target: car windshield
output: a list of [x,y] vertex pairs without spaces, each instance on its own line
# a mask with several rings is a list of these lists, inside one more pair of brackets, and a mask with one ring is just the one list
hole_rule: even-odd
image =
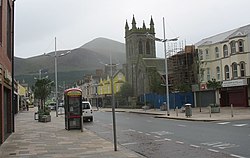
[[90,107],[89,103],[82,103],[83,109],[90,109]]

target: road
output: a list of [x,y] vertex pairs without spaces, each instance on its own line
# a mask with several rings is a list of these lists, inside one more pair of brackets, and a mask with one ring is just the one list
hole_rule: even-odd
[[[218,122],[204,122],[177,120],[172,120],[156,118],[152,115],[146,115],[133,113],[117,112],[116,115],[117,137],[117,141],[119,145],[127,148],[147,157],[181,157],[185,158],[192,157],[205,157],[209,158],[218,157],[222,158],[227,157],[245,158],[250,156],[250,152],[248,148],[250,145],[250,129],[249,120],[228,122],[224,121]],[[84,127],[94,132],[100,136],[113,142],[113,138],[112,112],[102,112],[98,111],[94,113],[94,123],[85,123]]]

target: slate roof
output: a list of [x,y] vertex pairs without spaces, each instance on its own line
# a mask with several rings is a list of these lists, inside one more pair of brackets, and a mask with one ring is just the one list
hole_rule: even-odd
[[241,36],[245,36],[250,34],[250,24],[248,25],[235,29],[222,33],[216,35],[203,39],[194,45],[197,46],[195,47],[209,45],[225,41],[227,41],[232,38]]

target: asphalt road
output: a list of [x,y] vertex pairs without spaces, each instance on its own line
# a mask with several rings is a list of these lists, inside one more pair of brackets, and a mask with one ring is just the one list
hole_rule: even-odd
[[[249,145],[250,147],[250,120],[227,122],[229,121],[213,122],[197,122],[178,120],[172,120],[156,118],[152,115],[147,115],[131,113],[126,113],[118,112],[116,115],[117,141],[119,145],[127,148],[147,157],[180,157],[186,158],[191,157],[204,157],[209,158],[218,157],[222,158],[227,157],[245,158],[250,156]],[[94,132],[100,136],[113,142],[113,134],[112,113],[108,112],[100,112],[98,111],[94,113],[94,123],[85,123],[84,127]]]

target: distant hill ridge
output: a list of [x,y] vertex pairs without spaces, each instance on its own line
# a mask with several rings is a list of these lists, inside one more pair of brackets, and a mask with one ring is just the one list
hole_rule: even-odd
[[[81,79],[85,72],[93,72],[97,69],[103,68],[104,67],[103,63],[109,63],[110,59],[110,55],[112,55],[113,61],[122,65],[126,62],[125,48],[125,44],[120,42],[104,38],[97,38],[85,44],[78,48],[71,50],[71,53],[67,55],[59,57],[57,61],[58,65],[58,72],[63,73],[68,73],[70,76],[70,72],[79,72],[79,80]],[[32,57],[26,59],[15,57],[15,79],[22,81],[25,77],[25,80],[34,80],[34,76],[38,76],[39,69],[45,69],[49,74],[54,72],[54,52],[50,52],[50,56],[41,55]],[[67,52],[69,50],[63,50],[61,51],[57,51],[57,55]],[[58,80],[64,80],[64,78],[60,78],[58,75]],[[74,82],[73,80],[69,82]],[[50,77],[53,78],[53,76]]]

